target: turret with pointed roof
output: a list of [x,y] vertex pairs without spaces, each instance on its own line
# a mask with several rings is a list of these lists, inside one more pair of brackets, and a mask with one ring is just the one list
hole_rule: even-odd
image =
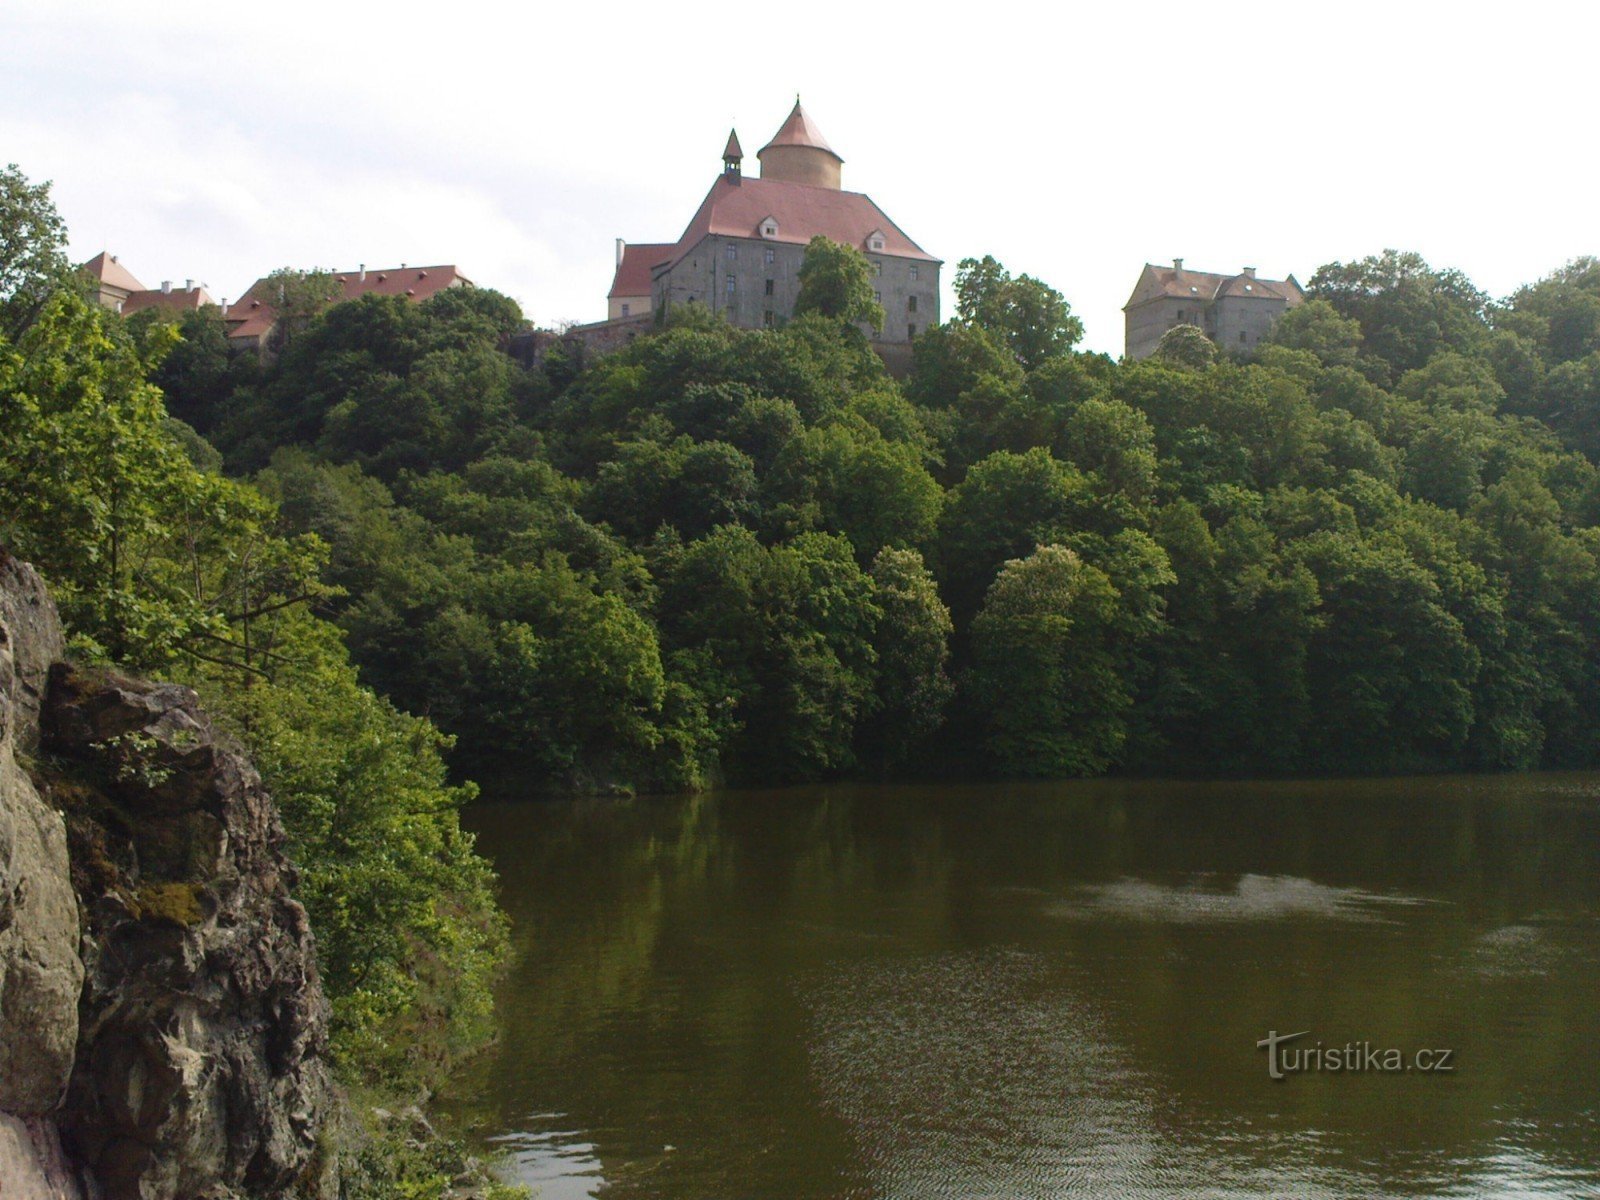
[[841,189],[840,159],[796,98],[795,107],[760,152],[760,177],[741,178],[742,151],[737,134],[731,131],[723,153],[724,168],[676,243],[620,244],[606,321],[574,328],[571,334],[601,354],[648,330],[650,314],[683,306],[704,305],[742,328],[776,327],[791,318],[799,295],[799,277],[811,239],[819,237],[853,247],[868,257],[876,300],[885,307],[883,327],[866,331],[893,372],[909,369],[911,343],[920,333],[938,324],[940,261],[919,246],[866,195]]
[[773,138],[758,153],[762,178],[841,190],[842,183],[841,172],[842,159],[829,145],[814,122],[804,110],[797,95],[794,108]]

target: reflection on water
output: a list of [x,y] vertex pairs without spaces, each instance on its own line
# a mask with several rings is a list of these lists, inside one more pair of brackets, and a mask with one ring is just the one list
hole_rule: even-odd
[[1363,921],[1385,920],[1382,910],[1385,905],[1418,903],[1411,897],[1378,895],[1349,887],[1333,887],[1294,877],[1245,875],[1226,887],[1213,876],[1206,875],[1177,887],[1133,878],[1079,888],[1080,897],[1053,907],[1052,915],[1073,919],[1098,920],[1113,918],[1170,923],[1277,920],[1293,917],[1314,917],[1326,920]]
[[[519,954],[501,997],[502,1043],[465,1069],[447,1101],[547,1200],[605,1197],[1471,1197],[1600,1195],[1600,775],[1280,784],[1111,783],[976,787],[838,787],[610,803],[481,805],[469,818],[502,871]],[[1273,1084],[1255,1042],[1271,1030],[1309,1029],[1323,1042],[1455,1050],[1455,1074],[1306,1074]]]

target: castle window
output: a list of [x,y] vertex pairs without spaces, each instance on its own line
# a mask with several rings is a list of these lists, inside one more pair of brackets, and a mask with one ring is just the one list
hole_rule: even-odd
[[731,260],[736,259],[737,255],[737,245],[731,242],[726,245],[726,257]]
[[763,320],[765,326],[770,327],[774,326],[775,322],[774,312],[770,309],[764,312]]
[[907,334],[908,340],[912,339],[916,336],[917,328],[916,323],[910,323],[907,327],[908,332]]
[[764,294],[767,296],[774,296],[774,280],[770,279],[765,280]]
[[909,267],[911,281],[917,281],[919,278],[919,267],[914,264]]
[[907,309],[910,312],[916,312],[918,308],[918,298],[915,294],[908,296]]
[[877,260],[873,260],[874,274],[881,276],[883,267],[882,261]]
[[1245,331],[1241,330],[1239,334],[1239,341],[1244,344],[1247,340],[1247,334]]
[[621,314],[623,317],[627,317],[631,315],[631,305],[625,301],[621,306]]
[[731,274],[726,276],[725,290],[728,295],[734,295],[736,288],[736,277]]
[[764,252],[764,260],[766,265],[772,265],[775,261],[775,251],[770,248],[766,248]]
[[874,303],[881,304],[881,292],[877,291],[874,291],[873,296]]

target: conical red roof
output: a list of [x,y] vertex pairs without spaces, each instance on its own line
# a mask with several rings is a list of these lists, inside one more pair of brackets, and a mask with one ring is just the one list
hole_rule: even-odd
[[798,97],[795,106],[777,133],[758,155],[775,146],[800,146],[822,150],[843,162],[842,158],[828,144],[818,128],[802,107]]
[[730,129],[730,135],[723,154],[723,160],[735,160],[742,159],[742,150],[735,130]]

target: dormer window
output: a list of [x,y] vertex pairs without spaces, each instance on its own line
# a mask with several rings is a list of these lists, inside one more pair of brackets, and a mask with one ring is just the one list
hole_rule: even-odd
[[885,234],[880,230],[875,230],[866,237],[867,248],[870,252],[879,253],[884,251],[886,243]]
[[760,236],[764,238],[774,238],[778,236],[779,226],[775,217],[769,215],[761,220],[758,227]]

